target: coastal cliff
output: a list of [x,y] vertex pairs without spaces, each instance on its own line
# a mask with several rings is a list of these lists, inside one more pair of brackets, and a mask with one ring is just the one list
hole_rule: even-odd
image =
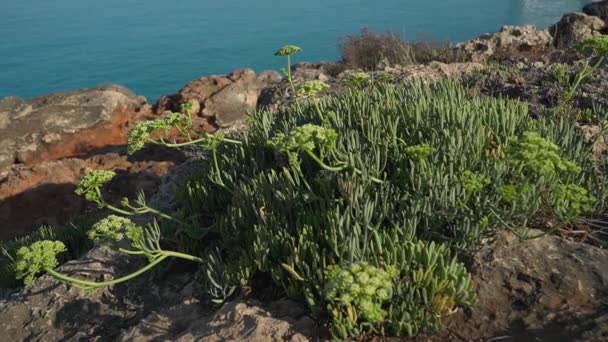
[[[259,110],[280,111],[296,102],[290,82],[272,70],[256,74],[253,70],[241,69],[226,75],[203,76],[193,80],[174,94],[165,95],[153,104],[122,86],[110,85],[44,96],[26,100],[8,96],[0,101],[0,239],[7,240],[30,233],[42,225],[67,225],[77,215],[101,216],[107,212],[73,194],[79,180],[89,169],[116,170],[119,174],[104,190],[111,202],[142,191],[152,207],[176,210],[175,198],[189,176],[210,160],[209,153],[196,148],[171,149],[152,145],[129,156],[125,142],[133,125],[180,110],[190,104],[193,124],[203,132],[237,138],[245,129],[249,113]],[[302,341],[328,338],[327,332],[303,304],[284,298],[241,295],[216,308],[198,296],[196,273],[186,266],[141,276],[131,282],[89,292],[62,284],[46,274],[38,278],[31,287],[3,290],[0,305],[0,329],[8,340],[101,340],[152,341],[280,340]],[[605,237],[584,239],[589,232],[547,235],[528,241],[519,239],[507,231],[501,231],[468,261],[478,297],[478,305],[450,314],[440,335],[421,335],[411,340],[486,340],[494,338],[557,340],[602,340],[608,337],[608,311],[606,307],[608,276]],[[543,30],[530,26],[505,26],[498,32],[484,35],[453,47],[453,60],[435,60],[420,64],[395,65],[382,61],[372,71],[356,70],[344,63],[298,63],[291,68],[291,82],[322,81],[330,87],[325,94],[338,95],[347,92],[344,81],[357,72],[389,74],[394,84],[410,81],[432,83],[445,79],[456,80],[467,87],[470,96],[518,100],[526,106],[531,117],[540,117],[545,109],[558,107],[569,87],[559,75],[575,75],[587,62],[586,52],[575,49],[575,45],[589,38],[608,33],[608,0],[587,5],[580,13],[566,14],[559,22]],[[596,106],[608,107],[608,70],[604,62],[590,81],[581,84],[571,98],[570,113],[577,116],[577,128],[598,160],[606,160],[608,137],[597,120],[587,117]],[[96,246],[82,257],[58,267],[64,274],[95,274],[103,281],[136,269],[143,262]],[[533,229],[552,230],[540,224]]]

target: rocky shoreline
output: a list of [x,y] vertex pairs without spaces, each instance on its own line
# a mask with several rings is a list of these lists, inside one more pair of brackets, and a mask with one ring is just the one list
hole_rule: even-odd
[[[151,146],[129,157],[126,153],[126,134],[135,123],[177,110],[187,101],[194,101],[194,124],[209,133],[220,131],[235,135],[241,130],[249,112],[258,109],[277,110],[291,100],[288,83],[272,70],[257,74],[248,68],[226,74],[196,78],[174,94],[162,96],[154,105],[118,84],[38,97],[27,101],[14,97],[0,99],[0,240],[6,240],[29,233],[41,225],[61,225],[82,214],[99,215],[100,211],[74,194],[76,183],[85,172],[92,169],[116,170],[119,175],[107,191],[113,201],[142,190],[155,206],[170,207],[175,193],[195,163],[205,163],[205,155],[195,149],[168,150]],[[166,271],[161,281],[151,273],[132,282],[87,294],[59,283],[49,276],[41,276],[31,288],[4,291],[0,304],[0,328],[7,340],[45,340],[202,341],[231,340],[257,341],[273,339],[299,341],[323,339],[326,333],[314,323],[303,306],[285,299],[269,302],[259,298],[239,298],[224,304],[218,311],[196,297],[196,283],[190,272]],[[608,340],[608,253],[601,242],[592,245],[574,237],[547,236],[531,241],[522,241],[502,231],[471,262],[480,303],[471,310],[461,311],[451,316],[443,333],[438,336],[420,336],[412,340],[484,340],[495,338],[510,340]],[[555,64],[574,74],[585,57],[572,47],[585,38],[608,33],[608,0],[586,5],[582,12],[566,14],[559,22],[542,31],[530,26],[506,26],[496,33],[484,35],[461,44],[455,48],[463,61],[451,63],[436,61],[426,64],[402,66],[379,65],[379,71],[393,75],[394,81],[418,80],[430,82],[446,78],[460,80],[470,87],[472,94],[515,99],[528,103],[532,115],[538,114],[541,108],[556,105],[566,88],[555,80]],[[137,267],[138,261],[95,248],[82,258],[60,267],[63,272],[73,274],[102,273],[105,280]],[[343,93],[342,81],[352,70],[334,63],[298,63],[292,70],[295,83],[318,79],[331,85],[330,93]],[[582,85],[573,98],[573,106],[582,113],[596,105],[608,106],[608,70],[604,64],[591,82]],[[582,120],[580,127],[594,144],[594,151],[600,158],[608,152],[607,138],[593,123]]]

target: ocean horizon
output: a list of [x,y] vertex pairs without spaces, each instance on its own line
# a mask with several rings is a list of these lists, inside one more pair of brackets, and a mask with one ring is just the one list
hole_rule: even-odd
[[283,65],[283,60],[272,55],[275,50],[286,43],[302,46],[303,52],[295,56],[295,61],[330,61],[339,59],[338,40],[345,35],[358,33],[363,26],[377,32],[393,31],[408,40],[428,38],[458,42],[473,38],[485,33],[498,31],[501,26],[530,24],[543,28],[557,21],[566,12],[579,11],[590,0],[438,0],[432,1],[410,0],[348,0],[293,2],[266,0],[250,3],[234,0],[213,1],[207,0],[186,0],[170,2],[155,0],[108,0],[101,2],[70,0],[45,1],[39,0],[21,0],[4,3],[0,16],[0,98],[13,95],[26,99],[50,93],[89,87],[109,83],[122,84],[154,103],[162,94],[174,93],[192,79],[213,74],[226,74],[237,68],[251,68],[257,71],[277,69]]

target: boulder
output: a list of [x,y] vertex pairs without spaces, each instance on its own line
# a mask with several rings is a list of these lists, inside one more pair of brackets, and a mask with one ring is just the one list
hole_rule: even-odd
[[550,46],[551,42],[551,36],[547,30],[537,30],[535,26],[529,25],[524,26],[503,26],[498,33],[486,34],[479,37],[460,44],[456,48],[461,53],[463,53],[467,60],[474,62],[485,62],[492,56],[499,53],[512,55],[521,53],[530,54],[538,53],[542,52]]
[[226,127],[239,120],[245,119],[247,112],[255,109],[262,89],[272,82],[280,80],[279,73],[272,71],[266,71],[257,75],[252,69],[239,69],[226,76],[214,75],[200,78],[192,81],[185,86],[176,94],[161,97],[154,107],[155,112],[159,114],[169,111],[178,111],[181,105],[191,100],[196,100],[197,104],[193,112],[198,116],[215,123],[221,127]]
[[600,34],[605,25],[604,21],[598,17],[589,15],[582,13],[577,12],[564,15],[559,22],[552,26],[548,29],[553,38],[553,45],[557,48],[563,48],[570,47],[583,40]]
[[217,125],[221,127],[226,127],[239,120],[245,119],[247,113],[255,110],[261,92],[264,87],[271,82],[280,79],[276,72],[268,71],[264,72],[257,76],[250,70],[252,72],[240,72],[236,75],[232,74],[228,77],[234,82],[215,94],[204,103],[202,113],[203,117],[214,117]]
[[608,0],[602,0],[604,1],[599,1],[590,3],[583,7],[583,13],[588,15],[590,16],[594,16],[598,17],[604,21],[608,21]]
[[100,87],[42,96],[26,101],[16,97],[8,97],[0,100],[0,170],[16,163],[32,164],[45,161],[81,155],[103,147],[124,144],[128,131],[134,122],[142,119],[149,112],[145,98],[136,95],[126,88],[116,85],[109,85]]

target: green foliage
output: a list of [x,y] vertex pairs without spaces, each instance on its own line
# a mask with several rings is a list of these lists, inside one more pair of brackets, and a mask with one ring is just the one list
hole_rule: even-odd
[[550,68],[549,70],[551,77],[553,81],[557,82],[557,84],[563,87],[568,87],[570,84],[570,73],[568,67],[564,65],[560,64],[553,64]]
[[311,81],[307,81],[298,88],[297,95],[304,98],[314,98],[317,94],[330,88],[330,86],[323,82],[315,80]]
[[64,263],[70,260],[74,260],[86,253],[92,248],[93,244],[87,237],[87,232],[94,222],[94,218],[84,216],[75,218],[72,223],[66,226],[56,227],[43,226],[29,235],[4,242],[0,250],[0,288],[15,288],[23,285],[22,280],[17,279],[16,274],[15,260],[17,251],[22,247],[30,245],[35,242],[44,240],[61,241],[67,248],[67,252],[58,256],[59,263]]
[[[435,84],[379,84],[339,96],[324,98],[300,109],[292,108],[277,114],[257,111],[243,137],[243,144],[226,146],[221,152],[221,174],[224,184],[220,187],[210,175],[210,165],[189,181],[179,199],[181,213],[200,226],[212,228],[203,241],[182,240],[181,249],[203,256],[203,290],[219,303],[256,277],[266,275],[289,296],[305,301],[316,315],[330,310],[332,332],[336,338],[351,337],[366,331],[384,334],[409,335],[440,329],[442,318],[460,307],[472,304],[474,299],[470,276],[453,253],[473,253],[484,237],[491,235],[496,227],[522,227],[532,216],[551,214],[552,205],[545,196],[559,184],[577,184],[598,200],[589,205],[595,207],[606,198],[606,187],[587,146],[572,124],[565,120],[535,120],[529,117],[525,104],[502,99],[469,97],[466,89],[452,82],[442,82]],[[397,269],[398,275],[393,279],[391,300],[376,300],[370,310],[371,320],[354,301],[350,306],[340,306],[338,296],[325,297],[329,279],[359,263],[381,270]],[[529,183],[529,191],[517,190],[517,184]],[[502,197],[511,189],[513,204]],[[323,113],[334,113],[323,118],[318,115],[319,110]]]
[[597,55],[602,56],[608,55],[608,35],[599,35],[588,38],[581,42],[576,45],[576,48],[580,50],[590,49],[594,50]]
[[47,269],[53,269],[58,266],[57,254],[67,251],[65,245],[59,241],[52,241],[44,240],[32,243],[31,245],[22,247],[17,251],[15,261],[16,275],[17,279],[23,279],[25,285],[30,287],[37,274]]
[[[562,95],[562,99],[558,106],[554,108],[554,113],[560,113],[563,108],[574,96],[579,85],[585,80],[593,76],[595,72],[602,64],[605,59],[608,55],[608,35],[601,35],[597,36],[594,36],[585,40],[577,45],[576,48],[581,51],[590,50],[593,56],[586,60],[581,69],[576,75],[568,90]],[[591,60],[593,57],[597,57],[595,63],[591,65]]]
[[343,86],[349,89],[355,90],[359,89],[363,89],[371,84],[371,79],[370,75],[364,72],[354,72],[349,74],[344,78],[342,82]]
[[399,267],[400,275],[406,275],[407,281],[403,281],[397,286],[389,307],[389,331],[396,335],[416,335],[422,331],[436,332],[440,330],[443,318],[453,313],[458,306],[470,306],[476,304],[476,297],[471,278],[464,265],[451,256],[447,245],[418,241],[420,242],[403,242],[394,246],[399,249],[393,252],[392,262]]

